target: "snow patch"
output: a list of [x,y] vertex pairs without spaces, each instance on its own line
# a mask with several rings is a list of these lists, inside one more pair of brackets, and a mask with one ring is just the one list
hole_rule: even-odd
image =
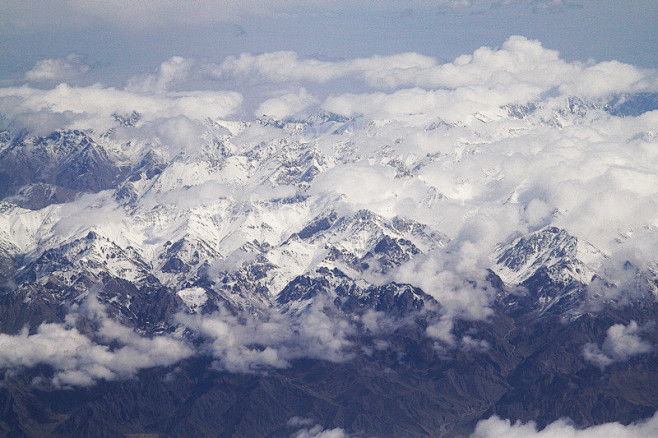
[[189,309],[196,312],[207,303],[208,297],[205,290],[199,287],[184,288],[177,292],[177,294],[182,300]]

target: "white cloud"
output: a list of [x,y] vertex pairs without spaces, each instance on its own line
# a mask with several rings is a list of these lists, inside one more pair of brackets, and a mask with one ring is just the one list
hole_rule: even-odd
[[[394,281],[411,284],[420,288],[438,301],[442,307],[441,319],[427,328],[427,335],[451,346],[458,345],[452,333],[454,319],[477,320],[486,320],[493,312],[491,306],[496,296],[496,291],[486,279],[491,265],[490,257],[501,240],[505,240],[519,225],[518,209],[492,208],[487,212],[482,208],[476,210],[466,207],[446,214],[446,218],[451,217],[460,221],[450,243],[433,251],[415,257],[390,274]],[[467,339],[462,341],[463,346],[469,343]],[[471,216],[465,218],[460,215]]]
[[178,321],[198,335],[210,340],[209,353],[215,357],[219,368],[233,372],[253,372],[267,367],[288,368],[291,360],[304,357],[340,362],[350,359],[352,355],[348,350],[351,344],[347,337],[354,333],[354,328],[348,322],[337,315],[326,315],[322,303],[318,301],[297,315],[289,318],[274,311],[260,317],[248,317],[239,319],[224,312],[220,312],[209,315],[178,315]]
[[430,337],[441,341],[451,346],[457,345],[452,332],[454,319],[479,320],[484,320],[494,312],[490,307],[495,297],[495,290],[484,281],[486,273],[483,267],[482,252],[476,249],[471,242],[454,243],[448,248],[442,249],[426,256],[418,256],[403,265],[392,274],[395,281],[404,283],[408,283],[418,287],[438,301],[442,307],[442,315],[440,320],[429,326],[426,331]]
[[343,429],[339,428],[330,429],[326,429],[319,425],[316,425],[310,428],[304,428],[291,435],[292,438],[348,438],[349,436]]
[[129,80],[126,88],[129,90],[144,93],[152,92],[161,93],[170,89],[172,85],[184,81],[188,79],[197,63],[194,59],[179,57],[181,56],[175,56],[161,64],[156,72],[152,74],[142,76],[134,77]]
[[51,59],[45,59],[37,62],[33,69],[32,69],[25,74],[25,79],[31,82],[58,82],[69,81],[77,79],[85,74],[89,71],[90,66],[85,63],[82,56],[74,53],[72,53],[63,58]]
[[470,336],[466,335],[462,337],[461,343],[462,341],[462,346],[465,350],[474,351],[484,351],[488,350],[490,346],[488,342],[485,340],[480,339],[476,339]]
[[[192,350],[182,342],[166,336],[142,337],[129,328],[121,325],[107,317],[103,308],[92,295],[80,309],[80,313],[68,315],[66,324],[45,323],[40,325],[34,334],[30,334],[26,328],[16,335],[0,334],[0,368],[13,370],[24,367],[28,368],[40,364],[47,364],[54,368],[53,384],[57,386],[90,386],[98,380],[111,380],[134,376],[139,370],[159,366],[169,366],[193,354]],[[101,343],[97,343],[74,327],[75,322],[81,315],[90,318],[101,325],[97,334]]]
[[297,53],[290,51],[282,51],[257,55],[244,53],[237,57],[228,57],[220,64],[211,69],[212,73],[219,79],[242,77],[253,81],[258,80],[264,80],[274,82],[288,82],[292,81],[322,83],[351,76],[360,77],[372,86],[378,87],[393,88],[422,79],[431,68],[436,67],[436,62],[433,58],[415,53],[406,53],[388,56],[376,56],[345,61],[323,61],[312,59],[299,59]]
[[290,435],[291,438],[348,438],[350,435],[340,428],[326,429],[322,426],[318,424],[314,424],[315,422],[313,419],[300,417],[291,417],[285,425],[292,428],[298,428],[300,429]]
[[[223,117],[235,113],[242,103],[242,92],[261,105],[248,108],[259,116],[269,113],[280,118],[299,114],[315,104],[316,87],[327,97],[321,105],[327,110],[349,116],[362,114],[370,118],[387,118],[412,121],[417,124],[428,123],[437,118],[453,123],[473,121],[483,116],[490,119],[500,116],[500,106],[512,103],[523,103],[540,98],[547,93],[573,94],[596,99],[619,93],[658,90],[658,76],[656,72],[613,61],[596,64],[569,63],[560,58],[558,52],[543,48],[540,42],[513,35],[498,49],[483,47],[442,65],[433,58],[415,53],[405,53],[383,57],[379,56],[341,61],[324,61],[300,58],[295,52],[277,52],[254,55],[245,53],[237,57],[229,57],[219,64],[197,59],[175,56],[162,63],[154,73],[130,78],[125,90],[97,86],[87,87],[71,87],[62,85],[51,90],[37,90],[26,87],[3,90],[2,96],[16,98],[22,111],[47,110],[58,113],[68,111],[79,116],[83,107],[85,113],[139,112],[154,117],[156,112],[162,117],[184,115],[192,118]],[[79,73],[88,68],[77,54],[62,60],[44,60],[26,76],[53,80],[62,75]],[[343,94],[345,79],[362,85],[356,89],[368,90],[377,89],[388,91]],[[201,84],[208,88],[213,83],[239,91],[184,91]],[[276,90],[284,85],[288,91]]]
[[264,81],[275,83],[314,83],[321,84],[347,78],[359,79],[372,88],[383,89],[414,88],[456,90],[456,101],[465,97],[480,102],[482,96],[496,99],[498,105],[510,102],[525,102],[558,87],[562,93],[579,95],[583,97],[599,97],[614,93],[631,92],[658,89],[658,78],[655,72],[614,61],[588,65],[576,62],[569,63],[560,58],[557,51],[544,48],[539,41],[531,40],[521,36],[512,36],[499,48],[482,47],[470,54],[457,57],[453,62],[440,64],[433,58],[416,53],[405,53],[388,56],[376,56],[343,61],[322,61],[314,59],[300,59],[296,52],[288,51],[276,52],[257,55],[244,53],[237,57],[228,57],[221,64],[207,66],[208,73],[221,81],[235,79],[257,83]]
[[291,93],[282,95],[278,97],[269,99],[260,104],[254,114],[258,117],[265,116],[280,120],[284,120],[293,116],[301,114],[305,110],[318,101],[302,87],[297,93]]
[[238,57],[228,56],[213,72],[215,76],[219,78],[243,77],[249,80],[264,79],[275,82],[299,81],[324,82],[337,78],[344,74],[345,69],[330,62],[314,60],[299,60],[297,53],[290,51],[281,51],[257,55],[243,53]]
[[658,83],[655,72],[649,71],[644,71],[631,65],[625,64],[615,61],[603,62],[578,70],[575,75],[569,78],[558,86],[563,93],[577,95],[583,97],[598,97],[616,93],[635,92],[643,91],[649,89],[655,90]]
[[60,126],[64,128],[95,129],[101,131],[106,130],[115,125],[113,114],[128,114],[135,110],[141,114],[143,120],[150,120],[183,116],[193,119],[218,118],[225,117],[237,111],[242,102],[242,96],[238,93],[230,91],[198,91],[143,94],[96,85],[87,87],[74,87],[63,83],[52,89],[44,90],[27,87],[0,89],[0,112],[9,119],[21,117],[28,122],[32,114],[43,112],[64,115],[69,121],[69,126]]
[[340,428],[326,429],[322,426],[318,424],[314,424],[315,422],[313,419],[300,417],[291,417],[286,424],[289,428],[298,428],[300,429],[290,435],[291,438],[348,438],[350,435]]
[[513,423],[509,420],[503,420],[496,416],[478,422],[474,432],[469,438],[590,438],[641,438],[658,435],[658,413],[648,419],[627,425],[623,425],[617,422],[591,426],[580,430],[568,420],[557,420],[538,432],[535,422],[524,423],[518,422]]
[[294,416],[289,419],[286,423],[287,426],[292,427],[309,426],[314,424],[314,420],[310,418],[300,417],[298,416]]
[[631,357],[652,351],[653,347],[639,336],[642,330],[635,321],[631,321],[627,326],[620,324],[616,324],[610,327],[607,331],[607,335],[601,347],[590,342],[583,347],[583,352],[585,359],[593,364],[603,368],[613,363],[626,361]]

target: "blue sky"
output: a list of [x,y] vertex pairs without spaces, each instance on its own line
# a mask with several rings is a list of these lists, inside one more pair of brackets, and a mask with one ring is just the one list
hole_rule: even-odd
[[461,0],[403,1],[383,0],[378,2],[317,0],[313,1],[205,0],[184,3],[170,0],[133,2],[123,0],[86,2],[55,0],[47,2],[0,0],[0,85],[15,85],[24,80],[24,76],[40,59],[64,57],[72,53],[79,54],[90,68],[83,81],[90,83],[100,81],[108,85],[121,85],[134,74],[150,72],[170,56],[205,58],[213,62],[244,52],[259,53],[293,49],[301,57],[335,60],[415,51],[446,62],[482,46],[499,47],[510,35],[520,35],[541,41],[544,47],[557,50],[565,60],[616,60],[644,67],[658,68],[658,3],[654,0]]

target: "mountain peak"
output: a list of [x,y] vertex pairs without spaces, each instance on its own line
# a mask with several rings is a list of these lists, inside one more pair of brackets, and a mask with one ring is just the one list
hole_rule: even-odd
[[523,237],[518,238],[509,245],[499,249],[494,257],[497,268],[497,273],[507,284],[521,284],[542,268],[546,270],[553,281],[562,284],[566,284],[571,281],[577,281],[583,284],[588,284],[596,272],[596,267],[606,256],[592,245],[569,234],[566,230],[555,227],[548,227]]

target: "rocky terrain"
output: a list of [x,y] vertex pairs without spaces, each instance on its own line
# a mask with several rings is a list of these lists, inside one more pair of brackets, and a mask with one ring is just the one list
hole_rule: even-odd
[[[576,126],[598,126],[655,109],[655,96],[640,95],[600,104],[573,97],[506,106],[462,124],[437,121],[419,125],[323,112],[302,120],[203,120],[198,135],[181,146],[147,134],[139,113],[116,114],[111,130],[60,129],[43,136],[17,129],[0,132],[0,362],[3,378],[0,388],[0,434],[4,436],[128,436],[145,432],[165,436],[289,436],[306,424],[340,429],[357,436],[468,436],[479,421],[493,416],[538,423],[539,428],[566,416],[580,427],[616,421],[626,424],[652,416],[658,407],[658,330],[658,269],[655,261],[643,264],[587,241],[581,227],[569,230],[568,213],[531,202],[542,193],[508,185],[503,164],[481,167],[480,156],[517,147],[519,141],[538,149],[537,132],[566,132]],[[522,229],[492,228],[454,228],[455,216],[465,222],[505,207],[525,213]],[[619,232],[620,248],[641,232],[655,237],[656,224]],[[656,147],[655,138],[643,126],[635,127],[633,144]],[[422,154],[420,137],[450,145]],[[472,161],[478,180],[459,174]],[[457,178],[441,179],[457,168]]]

